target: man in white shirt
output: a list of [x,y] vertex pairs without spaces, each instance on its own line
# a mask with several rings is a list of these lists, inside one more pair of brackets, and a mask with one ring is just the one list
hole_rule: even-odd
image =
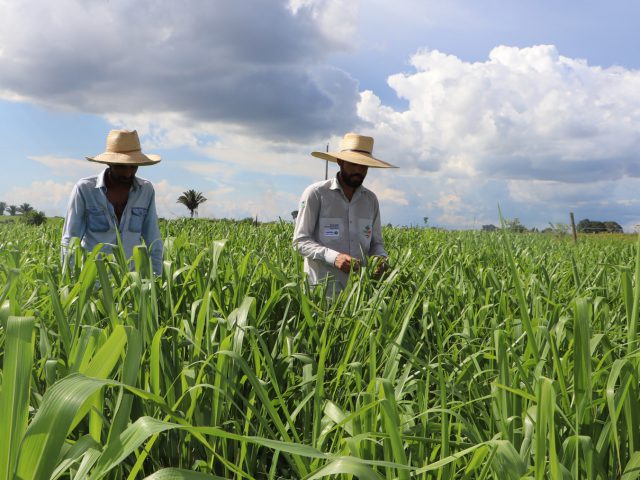
[[372,156],[373,138],[348,132],[342,139],[340,152],[312,152],[313,156],[338,163],[340,169],[335,178],[315,183],[306,188],[301,198],[293,239],[294,248],[305,257],[305,271],[308,275],[310,284],[317,285],[328,279],[327,295],[337,294],[345,287],[351,270],[357,271],[360,265],[366,263],[368,257],[381,257],[381,267],[388,256],[383,243],[378,200],[374,193],[362,186],[369,168],[394,168],[394,166]]

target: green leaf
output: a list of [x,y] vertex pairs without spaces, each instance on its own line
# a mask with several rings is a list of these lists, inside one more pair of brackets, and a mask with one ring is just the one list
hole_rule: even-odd
[[38,480],[50,477],[57,464],[67,434],[77,413],[93,394],[109,382],[86,377],[78,374],[72,374],[55,383],[44,395],[41,406],[27,430],[19,453],[16,474],[21,480]]
[[0,479],[7,480],[12,479],[16,462],[20,449],[20,444],[27,427],[29,400],[29,389],[34,350],[34,333],[35,317],[20,317],[8,316],[2,374],[2,389],[0,393],[0,454]]

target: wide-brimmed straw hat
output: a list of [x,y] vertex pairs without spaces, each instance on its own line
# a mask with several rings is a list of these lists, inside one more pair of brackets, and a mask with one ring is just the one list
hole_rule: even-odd
[[347,133],[343,138],[340,145],[340,151],[334,152],[326,152],[314,151],[310,155],[326,160],[336,162],[340,159],[352,163],[363,165],[374,168],[398,168],[378,158],[373,157],[372,153],[374,140],[372,137],[360,135],[355,133]]
[[148,154],[142,154],[139,138],[136,130],[131,131],[127,130],[111,130],[107,136],[106,151],[93,157],[84,157],[90,161],[108,164],[118,164],[142,166],[147,165],[152,165],[161,161],[160,155]]

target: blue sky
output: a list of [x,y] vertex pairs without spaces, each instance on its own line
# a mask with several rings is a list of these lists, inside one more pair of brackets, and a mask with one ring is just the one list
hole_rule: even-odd
[[629,232],[640,222],[640,164],[640,58],[637,54],[639,3],[631,1],[553,1],[277,0],[261,2],[170,0],[61,0],[54,2],[0,0],[0,200],[13,204],[28,202],[49,215],[63,215],[72,185],[79,178],[96,173],[101,167],[83,159],[102,152],[109,128],[138,129],[146,152],[163,155],[160,165],[141,168],[138,174],[155,182],[159,215],[170,218],[189,214],[176,200],[183,190],[194,188],[210,199],[200,208],[200,216],[272,219],[289,218],[305,185],[324,178],[324,163],[309,155],[312,150],[337,149],[341,135],[352,130],[375,137],[374,154],[401,168],[397,170],[370,170],[365,184],[379,195],[384,224],[421,224],[427,215],[430,224],[452,228],[478,228],[485,223],[498,223],[498,203],[507,218],[519,217],[525,225],[543,228],[550,223],[567,223],[570,210],[581,219],[617,220]]

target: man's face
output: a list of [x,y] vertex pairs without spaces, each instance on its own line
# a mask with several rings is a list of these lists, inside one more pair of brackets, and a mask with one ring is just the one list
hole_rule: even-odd
[[127,185],[131,185],[132,183],[138,168],[138,166],[132,165],[114,164],[110,164],[110,176],[113,181],[119,183]]
[[338,164],[340,167],[340,176],[344,183],[350,187],[355,188],[359,187],[363,182],[366,176],[368,171],[368,167],[363,165],[356,164],[341,160],[338,160]]

